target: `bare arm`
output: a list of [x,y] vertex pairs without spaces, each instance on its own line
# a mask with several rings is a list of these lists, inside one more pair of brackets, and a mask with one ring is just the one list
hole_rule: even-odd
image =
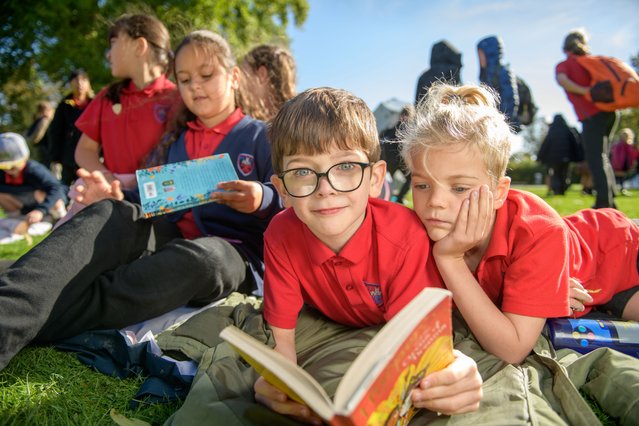
[[568,78],[565,73],[558,73],[556,76],[556,80],[558,84],[562,87],[568,92],[575,93],[575,94],[584,95],[589,92],[589,88],[584,86],[579,85]]
[[100,144],[83,133],[78,142],[75,152],[75,160],[79,167],[91,172],[95,171],[99,171],[108,176],[112,175],[107,168],[100,161]]
[[[270,384],[261,376],[254,385],[255,399],[272,410],[282,414],[289,415],[308,423],[321,424],[321,419],[314,414],[308,407],[304,405],[289,399],[286,394]],[[295,329],[286,329],[270,326],[276,343],[275,350],[280,353],[293,362],[297,363],[295,344]]]
[[486,294],[466,263],[464,256],[466,252],[488,238],[495,213],[493,206],[492,194],[487,187],[482,187],[480,191],[473,191],[469,199],[464,202],[459,214],[454,228],[451,233],[436,243],[433,252],[438,268],[447,287],[452,293],[456,305],[481,345],[487,351],[510,363],[519,363],[529,354],[543,328],[546,318],[537,318],[502,312]]

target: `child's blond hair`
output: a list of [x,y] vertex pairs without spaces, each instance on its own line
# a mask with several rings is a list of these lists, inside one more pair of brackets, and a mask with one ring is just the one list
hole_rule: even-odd
[[475,146],[481,155],[487,172],[496,186],[499,179],[505,175],[509,159],[513,135],[506,118],[498,109],[497,95],[487,86],[464,85],[459,87],[437,82],[428,91],[422,102],[418,104],[415,115],[400,128],[401,155],[409,170],[414,170],[413,160],[421,156],[428,157],[428,150],[459,144],[468,147]]
[[272,146],[272,156],[273,168],[276,174],[282,172],[284,156],[303,154],[308,155],[327,153],[334,147],[345,150],[361,150],[366,154],[370,162],[377,162],[380,157],[380,146],[375,119],[370,109],[363,100],[344,90],[324,87],[306,90],[285,103],[269,126],[269,136]]

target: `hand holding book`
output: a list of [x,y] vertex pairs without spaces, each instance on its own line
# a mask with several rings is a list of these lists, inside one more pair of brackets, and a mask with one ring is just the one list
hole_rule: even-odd
[[[330,398],[316,380],[291,360],[232,326],[227,327],[219,336],[227,341],[269,382],[292,399],[287,400],[265,382],[255,386],[258,400],[263,396],[268,406],[282,413],[311,414],[302,406],[291,401],[302,400],[327,422],[338,425],[383,424],[388,420],[395,424],[406,424],[419,407],[447,413],[460,413],[475,410],[481,397],[481,380],[474,362],[459,353],[453,355],[452,342],[450,293],[445,290],[428,288],[424,290],[384,326],[352,364],[338,385],[334,398]],[[310,415],[304,420],[313,419]]]
[[226,192],[216,192],[211,195],[210,200],[225,205],[235,210],[244,213],[250,214],[258,210],[261,204],[263,197],[263,188],[261,184],[254,181],[234,180],[232,181],[222,182],[217,185],[217,188]]

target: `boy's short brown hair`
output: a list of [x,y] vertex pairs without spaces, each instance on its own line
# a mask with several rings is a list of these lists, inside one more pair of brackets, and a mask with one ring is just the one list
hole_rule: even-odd
[[272,145],[272,161],[275,174],[282,173],[283,156],[301,154],[313,155],[328,152],[334,145],[340,149],[349,150],[362,150],[372,163],[380,159],[380,146],[375,119],[370,109],[363,100],[344,90],[324,87],[306,90],[285,103],[269,126],[269,138]]

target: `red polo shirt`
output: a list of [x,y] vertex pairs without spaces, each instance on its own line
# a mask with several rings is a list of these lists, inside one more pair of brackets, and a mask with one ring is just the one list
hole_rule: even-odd
[[568,301],[569,257],[567,228],[558,213],[541,199],[533,194],[511,189],[505,203],[497,212],[490,243],[476,270],[475,276],[487,295],[503,311],[521,315],[547,318],[569,315]]
[[[639,285],[639,273],[637,269],[637,259],[639,248],[639,227],[616,209],[586,209],[564,218],[569,230],[571,259],[571,276],[579,280],[593,298],[593,305],[601,305],[609,302],[615,294],[633,287]],[[583,312],[574,313],[580,317],[590,311],[589,307]]]
[[343,324],[356,327],[370,326],[386,322],[400,310],[422,289],[427,286],[444,287],[430,252],[430,242],[423,226],[414,212],[398,204],[376,199],[369,199],[366,216],[360,227],[340,253],[336,254],[316,238],[304,223],[299,220],[291,208],[279,213],[271,222],[265,234],[265,276],[264,315],[267,322],[273,326],[290,329],[295,327],[298,314],[304,303],[312,306],[334,321]]
[[178,95],[174,84],[162,75],[145,88],[139,89],[131,82],[128,88],[122,90],[120,96],[120,103],[115,105],[105,98],[107,88],[103,89],[87,107],[75,123],[77,128],[102,146],[105,165],[112,173],[133,173],[139,168],[141,160],[156,146],[164,132],[169,112],[177,101]]
[[[589,87],[591,82],[591,77],[587,70],[581,66],[571,53],[567,58],[567,59],[556,66],[556,74],[563,73],[572,81],[579,85]],[[593,116],[601,111],[591,102],[587,100],[584,96],[566,91],[566,94],[574,109],[579,121],[583,121],[583,120]]]
[[[613,209],[583,210],[562,219],[547,203],[533,194],[511,189],[503,207],[498,210],[490,244],[476,271],[476,276],[481,286],[495,304],[503,311],[522,315],[540,317],[556,317],[569,315],[568,297],[570,277],[578,279],[590,293],[596,306],[608,302],[614,294],[639,284],[639,277],[636,264],[639,247],[639,228],[619,212]],[[588,312],[589,308],[576,315],[582,315]]]

